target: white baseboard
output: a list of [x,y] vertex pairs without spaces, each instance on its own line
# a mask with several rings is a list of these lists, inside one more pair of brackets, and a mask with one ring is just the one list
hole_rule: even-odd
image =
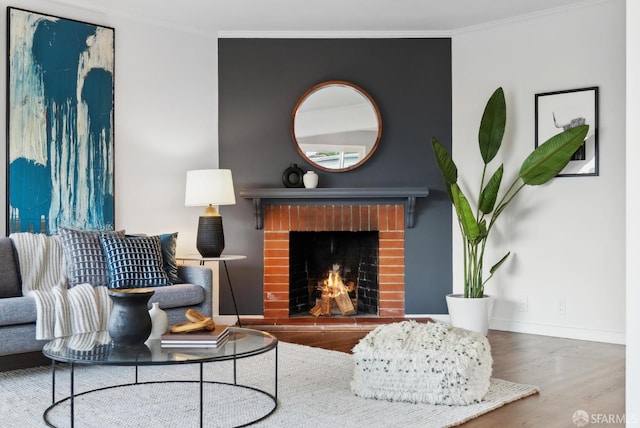
[[490,322],[489,328],[497,330],[557,337],[617,344],[626,344],[626,332],[590,329],[570,326],[564,326],[536,323],[521,322],[506,319],[492,318]]
[[[528,323],[496,318],[491,318],[489,328],[493,330],[497,330],[546,336],[600,342],[616,344],[625,344],[626,338],[625,332],[598,330],[575,327],[535,323]],[[415,314],[406,314],[405,318],[431,318],[435,320],[449,324],[450,319],[448,314],[435,314],[431,315]]]

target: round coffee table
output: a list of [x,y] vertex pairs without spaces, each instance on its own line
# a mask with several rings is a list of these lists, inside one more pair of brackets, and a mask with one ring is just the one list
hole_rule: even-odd
[[[229,340],[224,344],[216,348],[163,348],[159,339],[150,340],[142,345],[129,347],[117,346],[112,342],[107,331],[79,334],[55,339],[44,345],[43,354],[52,360],[52,404],[43,412],[43,418],[47,426],[56,427],[50,422],[49,413],[60,404],[70,401],[70,424],[73,428],[75,419],[74,398],[111,388],[124,388],[135,385],[170,382],[181,383],[199,383],[200,426],[203,427],[204,384],[219,384],[252,390],[264,395],[273,401],[273,406],[267,413],[256,419],[238,426],[246,426],[266,418],[274,412],[278,406],[277,397],[278,356],[277,348],[278,340],[271,334],[256,330],[229,326]],[[135,366],[135,382],[98,388],[75,394],[74,389],[74,373],[76,365],[94,365]],[[261,389],[237,383],[236,368],[236,361],[268,352],[274,350],[275,370],[273,394]],[[138,382],[138,366],[167,365],[178,364],[199,364],[199,380]],[[233,360],[233,383],[207,381],[203,379],[203,363],[226,361]],[[70,367],[70,391],[69,396],[56,401],[56,362],[68,363]]]

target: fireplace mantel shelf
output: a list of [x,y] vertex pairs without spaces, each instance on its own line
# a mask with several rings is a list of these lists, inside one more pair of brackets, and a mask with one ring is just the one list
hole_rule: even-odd
[[327,200],[362,199],[370,200],[383,199],[404,199],[406,218],[406,228],[412,228],[414,224],[415,203],[417,197],[426,197],[430,194],[427,187],[385,187],[383,188],[316,188],[312,189],[300,188],[262,188],[242,189],[239,193],[242,198],[253,200],[256,222],[256,229],[263,229],[263,211],[262,206],[264,200],[300,200],[304,199]]

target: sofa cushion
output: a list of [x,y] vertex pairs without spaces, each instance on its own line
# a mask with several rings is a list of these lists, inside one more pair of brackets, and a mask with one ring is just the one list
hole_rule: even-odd
[[[155,292],[148,303],[149,309],[154,302],[158,302],[162,309],[178,308],[199,305],[205,300],[205,291],[202,286],[186,283],[163,287],[154,288]],[[22,324],[35,323],[37,314],[36,300],[31,296],[0,299],[0,327]]]
[[37,314],[36,299],[29,295],[24,297],[17,297],[0,299],[0,326],[5,326],[29,323],[35,323]]
[[154,294],[149,301],[149,307],[151,307],[154,302],[158,302],[162,309],[178,308],[181,307],[198,305],[202,303],[205,298],[205,292],[204,288],[198,285],[185,283],[181,284],[177,284],[167,287],[157,287]]
[[83,283],[88,283],[94,286],[107,286],[109,282],[106,260],[100,240],[100,235],[108,235],[123,236],[125,231],[80,231],[61,227],[60,230],[65,258],[67,271],[68,283],[70,287]]
[[20,278],[13,245],[11,239],[7,237],[0,237],[0,298],[17,297],[22,295]]
[[106,259],[109,279],[109,288],[129,288],[152,287],[171,285],[163,266],[162,254],[159,236],[144,237],[140,236],[123,237],[111,235],[102,235],[100,238]]
[[163,265],[164,269],[167,274],[169,281],[173,284],[179,284],[184,282],[178,275],[178,270],[176,256],[175,258],[178,233],[176,231],[175,233],[161,234],[160,237],[162,253]]

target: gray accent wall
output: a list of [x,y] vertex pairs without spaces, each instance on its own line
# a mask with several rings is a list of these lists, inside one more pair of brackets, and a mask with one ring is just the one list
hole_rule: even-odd
[[[404,187],[427,186],[430,190],[429,198],[419,198],[416,204],[415,228],[405,230],[406,294],[406,314],[446,314],[445,295],[451,292],[452,283],[451,210],[431,149],[431,137],[436,136],[450,151],[452,118],[451,40],[447,38],[431,39],[219,39],[219,134],[220,168],[232,169],[237,199],[236,205],[222,207],[226,246],[224,253],[248,255],[246,260],[229,262],[228,266],[240,314],[262,314],[263,288],[263,231],[255,229],[253,201],[239,198],[238,189],[256,187],[282,187],[282,172],[294,162],[304,170],[313,169],[319,174],[319,187]],[[350,81],[367,91],[377,101],[382,117],[382,135],[378,150],[365,165],[348,172],[332,173],[314,169],[303,160],[294,147],[290,131],[292,111],[299,97],[311,86],[330,79]],[[221,269],[220,304],[222,314],[233,314],[233,306],[226,277]]]

